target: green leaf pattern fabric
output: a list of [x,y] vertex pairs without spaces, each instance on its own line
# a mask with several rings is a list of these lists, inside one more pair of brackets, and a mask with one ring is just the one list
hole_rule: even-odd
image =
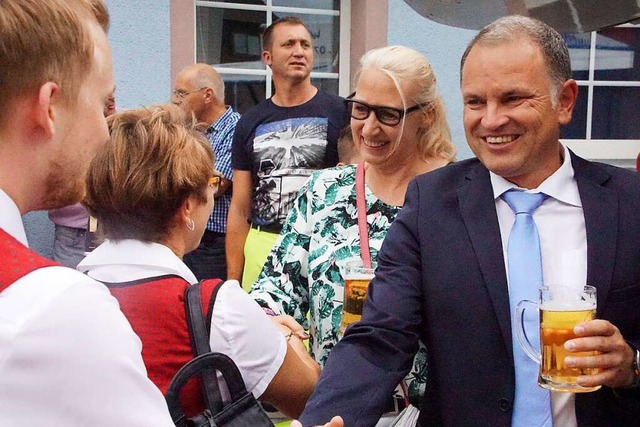
[[[347,262],[360,258],[360,242],[357,221],[355,182],[355,164],[314,172],[300,191],[279,237],[269,255],[261,273],[251,291],[251,295],[258,303],[279,313],[291,315],[299,323],[310,330],[310,354],[323,366],[331,350],[337,341],[342,309],[344,280],[342,274]],[[383,240],[400,207],[392,206],[380,201],[365,185],[369,241],[372,259],[376,259]],[[426,350],[421,343],[411,371],[405,380],[411,401],[416,405],[420,404],[426,382]]]

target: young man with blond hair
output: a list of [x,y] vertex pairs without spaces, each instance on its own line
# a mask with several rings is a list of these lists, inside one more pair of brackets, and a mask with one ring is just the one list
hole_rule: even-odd
[[141,356],[141,344],[106,287],[73,270],[59,266],[29,250],[20,216],[32,210],[52,209],[78,202],[85,194],[84,174],[92,157],[109,136],[103,110],[114,88],[110,48],[105,33],[108,23],[108,13],[100,0],[5,0],[0,3],[0,116],[0,300],[0,425],[105,426],[173,426],[163,396],[147,377]]

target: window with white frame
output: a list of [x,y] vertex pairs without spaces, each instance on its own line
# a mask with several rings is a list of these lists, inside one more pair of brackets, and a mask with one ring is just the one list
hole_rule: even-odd
[[590,33],[568,34],[564,36],[570,51],[573,74],[579,85],[579,95],[572,122],[562,129],[561,138],[571,148],[585,158],[596,159],[626,167],[634,167],[636,157],[640,151],[640,25],[625,24]]
[[310,30],[314,46],[314,65],[311,77],[313,84],[323,90],[336,94],[342,94],[348,90],[349,50],[349,27],[350,5],[348,0],[250,0],[220,1],[198,0],[196,4],[196,61],[212,64],[222,76],[226,87],[226,102],[242,113],[263,100],[271,96],[273,91],[270,70],[261,60],[262,45],[261,34],[274,20],[288,16],[295,16],[303,20]]

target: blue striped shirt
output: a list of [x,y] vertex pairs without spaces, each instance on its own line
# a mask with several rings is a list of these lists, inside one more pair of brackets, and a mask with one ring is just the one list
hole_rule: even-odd
[[[225,113],[207,129],[205,133],[215,154],[215,169],[222,174],[224,178],[232,180],[231,154],[232,140],[236,125],[241,115],[235,112],[229,106]],[[207,223],[207,229],[211,231],[222,233],[226,233],[226,225],[231,196],[230,188],[226,193],[215,199],[214,207]]]

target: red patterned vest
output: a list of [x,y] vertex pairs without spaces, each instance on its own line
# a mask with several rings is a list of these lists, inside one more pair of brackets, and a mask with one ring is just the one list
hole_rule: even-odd
[[[169,275],[121,283],[104,283],[119,302],[121,309],[131,324],[134,331],[141,339],[143,348],[142,355],[149,377],[165,395],[173,377],[180,368],[196,356],[191,344],[186,315],[184,295],[189,283],[181,277]],[[180,398],[181,406],[188,417],[201,413],[205,408],[199,381],[193,380],[184,387]],[[201,299],[203,312],[209,326],[215,295],[223,282],[217,279],[203,281],[201,287]]]
[[25,246],[1,228],[0,229],[0,293],[13,283],[33,271],[43,267],[55,266],[59,265],[54,262],[39,255]]

